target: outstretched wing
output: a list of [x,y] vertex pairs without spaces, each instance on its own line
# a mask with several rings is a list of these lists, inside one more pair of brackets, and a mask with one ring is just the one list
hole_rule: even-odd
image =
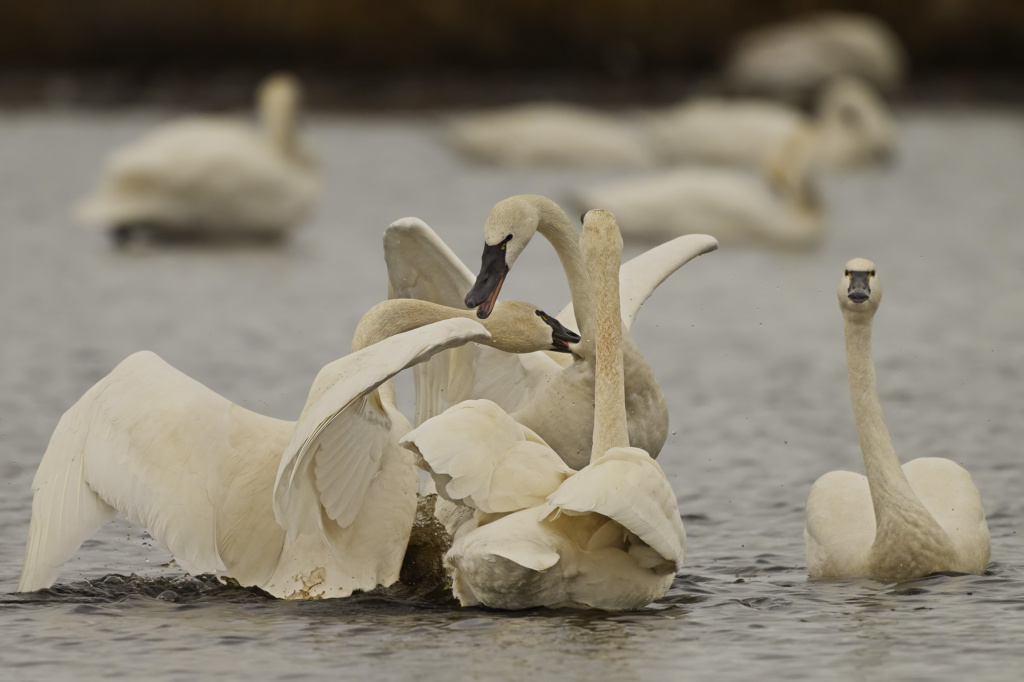
[[636,448],[614,448],[596,461],[565,481],[547,500],[554,513],[581,514],[595,512],[611,518],[636,535],[666,560],[675,562],[677,568],[683,563],[685,548],[685,533],[674,493],[659,465],[644,452]]
[[[31,591],[51,586],[62,566],[88,537],[118,512],[147,530],[187,572],[210,572],[226,570],[218,532],[238,516],[222,504],[224,486],[237,475],[250,476],[250,491],[264,485],[268,503],[273,469],[264,483],[250,465],[267,459],[274,464],[291,428],[291,423],[255,414],[234,404],[174,368],[149,351],[130,355],[65,413],[56,427],[33,482],[33,510],[19,591]],[[238,448],[238,442],[248,432],[260,435]],[[269,504],[264,505],[269,523],[274,524]],[[246,549],[237,552],[252,558]]]
[[[544,353],[516,355],[474,344],[446,353],[441,353],[415,367],[416,401],[415,424],[420,424],[464,400],[475,399],[491,399],[508,412],[515,412],[532,394],[533,389],[551,373],[562,367]],[[464,298],[474,282],[474,275],[425,222],[416,218],[405,218],[393,223],[384,234],[384,248],[391,292],[398,298],[415,298],[455,308],[464,308]]]
[[[623,322],[628,330],[637,316],[642,306],[662,282],[682,266],[694,258],[717,249],[718,241],[712,236],[700,234],[689,234],[678,237],[651,249],[623,264],[620,268],[620,308]],[[560,323],[577,331],[573,306],[571,302],[556,316]]]
[[381,458],[392,428],[391,417],[374,390],[403,369],[424,361],[439,352],[473,341],[485,340],[490,336],[481,324],[469,319],[457,318],[431,324],[389,338],[328,364],[318,374],[280,463],[273,497],[276,519],[291,535],[321,532],[323,514],[343,528],[350,526],[359,513],[366,490],[380,471]]

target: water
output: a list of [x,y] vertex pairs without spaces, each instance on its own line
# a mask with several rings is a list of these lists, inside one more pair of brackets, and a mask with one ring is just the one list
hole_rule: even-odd
[[[415,214],[430,223],[474,271],[479,263],[482,223],[492,203],[514,193],[539,192],[557,199],[575,183],[609,177],[607,172],[506,171],[465,165],[441,147],[432,119],[407,117],[319,116],[308,121],[307,134],[325,162],[328,189],[317,218],[284,247],[140,246],[121,253],[71,222],[68,209],[89,189],[102,154],[167,117],[165,111],[0,113],[0,579],[1,677],[15,679],[479,679],[679,679],[996,679],[1014,677],[1024,630],[1024,552],[1017,536],[1024,513],[1022,333],[1024,124],[1019,111],[968,109],[902,109],[900,162],[889,170],[829,176],[822,185],[829,212],[828,236],[819,252],[798,255],[724,249],[689,264],[661,287],[639,316],[633,332],[666,390],[675,431],[659,457],[677,493],[689,537],[686,563],[669,596],[642,612],[626,614],[538,610],[513,614],[453,607],[442,601],[369,596],[329,602],[284,602],[183,577],[141,529],[116,521],[85,543],[51,592],[14,596],[30,514],[32,476],[58,417],[127,354],[145,347],[237,403],[275,417],[295,419],[318,368],[344,353],[359,316],[386,293],[380,234],[394,219]],[[812,480],[828,470],[862,468],[847,390],[841,319],[834,291],[846,260],[857,255],[874,259],[886,290],[875,328],[875,351],[882,402],[897,451],[904,460],[923,455],[949,456],[970,470],[985,502],[992,534],[992,562],[985,576],[935,576],[896,585],[864,580],[810,581],[805,577],[802,532],[804,502]],[[518,262],[503,292],[557,312],[568,298],[567,288],[552,249],[539,240]]]

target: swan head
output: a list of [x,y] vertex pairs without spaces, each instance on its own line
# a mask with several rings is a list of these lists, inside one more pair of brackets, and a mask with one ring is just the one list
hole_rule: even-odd
[[840,307],[844,315],[855,319],[873,316],[877,310],[882,297],[882,290],[880,281],[877,276],[874,262],[861,258],[854,258],[847,263],[837,291]]
[[477,308],[477,314],[482,320],[491,314],[506,275],[538,229],[541,218],[541,211],[536,201],[524,200],[532,197],[528,195],[518,195],[500,201],[492,208],[484,228],[485,243],[479,274],[472,288],[465,298],[465,305],[470,308]]
[[572,352],[572,346],[580,342],[580,336],[563,325],[558,320],[531,304],[517,301],[509,301],[496,304],[484,325],[491,334],[491,339],[485,343],[506,352],[523,353],[539,351]]
[[895,159],[896,147],[896,134],[894,120],[884,99],[869,85],[860,79],[847,77],[834,80],[823,91],[818,103],[818,117],[824,138],[821,153],[831,161],[846,164],[873,163],[890,163]]

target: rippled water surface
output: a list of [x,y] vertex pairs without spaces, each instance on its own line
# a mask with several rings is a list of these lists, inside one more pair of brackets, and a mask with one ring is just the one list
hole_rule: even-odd
[[[830,219],[824,247],[814,253],[776,254],[725,248],[689,264],[657,290],[632,329],[669,398],[674,431],[659,458],[675,488],[688,533],[687,562],[668,597],[641,612],[625,614],[543,610],[512,614],[454,607],[446,601],[363,595],[340,601],[289,603],[181,575],[141,529],[116,521],[84,544],[51,591],[15,596],[31,505],[30,481],[59,415],[125,356],[143,347],[250,410],[294,420],[317,369],[344,353],[359,316],[387,292],[380,237],[391,220],[414,214],[431,224],[474,271],[478,266],[483,222],[492,203],[513,193],[540,192],[557,199],[577,183],[608,177],[611,173],[511,172],[465,165],[440,146],[433,120],[407,117],[313,117],[305,131],[325,163],[327,192],[317,218],[283,247],[138,246],[122,252],[71,222],[68,209],[89,189],[102,154],[168,116],[164,112],[96,113],[21,112],[0,114],[0,632],[0,677],[15,679],[549,679],[983,679],[1015,679],[1024,635],[1024,555],[1017,532],[1024,517],[1024,347],[1021,324],[1024,310],[1024,117],[1015,110],[901,110],[901,159],[892,169],[828,176],[822,184]],[[834,290],[844,262],[855,255],[874,259],[887,292],[875,324],[875,352],[882,402],[897,451],[904,460],[923,455],[951,457],[969,469],[984,498],[992,534],[992,562],[985,576],[935,576],[896,585],[865,580],[809,581],[803,568],[803,504],[812,480],[832,468],[863,469],[847,393],[842,327]],[[567,288],[552,249],[538,239],[511,274],[503,292],[556,312],[567,301]]]

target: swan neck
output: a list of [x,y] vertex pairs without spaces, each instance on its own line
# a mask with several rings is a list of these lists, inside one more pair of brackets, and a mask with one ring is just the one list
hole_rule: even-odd
[[613,234],[601,234],[594,244],[588,243],[586,255],[594,285],[595,359],[595,415],[591,459],[592,463],[612,448],[629,446],[625,400],[621,317],[619,295],[619,269],[621,257],[621,239],[615,226]]
[[548,199],[538,202],[539,216],[537,231],[551,243],[558,256],[567,279],[578,327],[582,338],[581,345],[584,350],[592,347],[594,342],[593,305],[593,295],[590,278],[580,245],[580,234],[563,210],[555,203]]
[[298,152],[295,131],[296,107],[294,99],[283,97],[268,98],[261,102],[260,113],[260,119],[264,135],[269,145],[279,153],[287,157],[296,157]]
[[904,473],[892,444],[883,416],[876,383],[871,344],[871,319],[851,319],[847,316],[845,323],[848,372],[851,400],[877,525],[881,527],[886,524],[891,514],[908,506],[923,507],[914,493]]
[[473,311],[456,309],[416,299],[394,299],[379,303],[368,311],[361,319],[353,336],[351,351],[355,352],[395,335],[416,329],[432,323],[457,317],[474,318]]

